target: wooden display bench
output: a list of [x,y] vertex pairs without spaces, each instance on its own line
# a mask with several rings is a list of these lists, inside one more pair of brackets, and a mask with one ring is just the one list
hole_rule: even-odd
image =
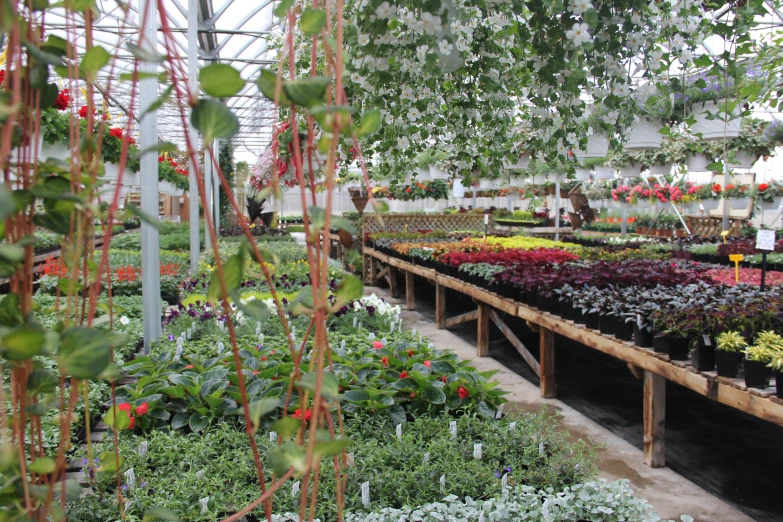
[[[712,372],[697,372],[689,362],[670,361],[667,354],[656,353],[651,349],[637,347],[631,342],[621,341],[611,336],[517,302],[458,279],[441,274],[432,269],[415,265],[365,247],[364,255],[369,257],[373,267],[369,283],[374,284],[381,276],[389,278],[392,296],[397,296],[396,274],[400,271],[405,272],[406,300],[409,310],[415,309],[414,276],[422,277],[434,283],[436,288],[436,323],[438,328],[446,328],[469,321],[478,321],[477,355],[483,357],[488,355],[490,320],[496,325],[540,378],[541,397],[556,398],[554,334],[560,335],[626,362],[632,370],[644,372],[644,463],[651,467],[665,467],[665,385],[668,380],[718,402],[727,405],[764,420],[783,426],[783,400],[776,398],[771,389],[763,390],[748,389],[740,379],[725,379]],[[537,361],[528,348],[524,346],[503,321],[501,314],[511,315],[525,320],[532,330],[539,332],[539,357]],[[446,288],[471,297],[477,304],[477,310],[447,319]],[[379,272],[380,265],[386,265]]]

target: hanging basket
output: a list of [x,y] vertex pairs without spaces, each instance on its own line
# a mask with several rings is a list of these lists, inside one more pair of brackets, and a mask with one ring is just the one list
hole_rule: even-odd
[[701,201],[701,203],[705,211],[708,211],[715,210],[719,207],[720,201],[721,200],[715,199],[705,199]]
[[363,188],[357,187],[349,187],[348,190],[351,196],[352,202],[359,213],[362,215],[369,200],[367,192]]
[[577,168],[576,171],[576,175],[575,179],[578,181],[588,181],[590,178],[591,171],[589,169],[583,168]]
[[734,160],[727,160],[727,163],[730,168],[739,168],[748,169],[752,168],[754,164],[758,161],[759,157],[758,155],[754,155],[748,154],[744,152],[739,151],[735,151],[734,156]]
[[438,179],[448,179],[451,177],[448,172],[441,169],[435,165],[429,165],[429,172],[431,179],[435,180]]
[[526,153],[520,155],[516,163],[510,163],[504,162],[505,168],[509,170],[523,170],[528,168],[531,160],[531,156]]
[[604,166],[596,166],[594,169],[595,180],[605,180],[614,178],[614,172],[612,168]]
[[662,211],[666,209],[670,206],[670,202],[662,202],[659,200],[655,200],[655,208],[658,212]]
[[599,209],[603,208],[603,200],[588,200],[588,202],[589,208],[594,209]]
[[663,137],[659,132],[660,127],[643,118],[631,125],[629,132],[628,139],[624,147],[627,151],[643,151],[657,149],[662,145]]
[[650,209],[652,205],[650,199],[638,199],[637,202],[636,206],[638,209],[645,210]]
[[761,209],[766,211],[771,210],[777,210],[780,206],[783,198],[777,197],[770,201],[759,200],[759,205]]
[[672,163],[666,163],[666,164],[650,166],[649,170],[651,175],[659,175],[663,176],[671,174],[671,172],[673,165]]
[[639,177],[641,174],[641,170],[638,165],[631,164],[631,165],[625,167],[619,168],[619,173],[620,177],[625,178],[630,178]]
[[710,163],[710,159],[706,155],[702,154],[691,154],[687,156],[686,164],[688,172],[709,172],[709,169],[707,167]]
[[588,137],[587,146],[587,150],[578,155],[581,158],[601,158],[606,156],[609,150],[609,141],[607,137],[599,134],[594,134]]
[[510,178],[509,182],[509,186],[514,187],[522,187],[526,184],[526,180],[523,178]]
[[749,208],[752,200],[748,197],[743,198],[729,198],[727,199],[730,205],[733,210],[743,210]]
[[548,181],[555,183],[559,182],[560,183],[564,183],[568,179],[566,174],[550,174],[546,177],[548,177]]
[[483,189],[486,190],[494,188],[495,184],[495,181],[491,179],[480,179],[479,182],[479,189]]
[[[711,101],[695,105],[693,115],[695,121],[690,127],[691,134],[701,134],[703,140],[722,140],[725,138],[735,138],[739,136],[741,127],[741,120],[739,117],[739,105],[736,106],[730,115],[733,118],[724,122],[724,118],[730,116],[720,111],[720,106],[724,106],[725,101]],[[707,119],[710,114],[716,115],[715,119]],[[729,100],[730,103],[735,100]]]

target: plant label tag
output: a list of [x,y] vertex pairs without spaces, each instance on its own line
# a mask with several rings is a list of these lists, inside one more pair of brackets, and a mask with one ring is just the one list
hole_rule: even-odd
[[205,470],[201,469],[203,470],[198,471],[195,476],[196,476],[196,478],[200,479],[204,478],[206,474]]
[[224,344],[221,342],[219,342],[217,346],[217,352],[220,357],[223,353],[224,349]]
[[365,508],[369,508],[370,504],[370,485],[369,481],[368,481],[361,484],[361,495],[362,503]]
[[294,332],[291,332],[289,335],[290,340],[295,343],[296,343],[296,340]]
[[186,332],[186,336],[187,340],[191,340],[192,336],[193,330],[192,328],[188,328]]
[[258,338],[259,338],[259,341],[263,346],[265,338],[264,334],[260,334]]
[[396,427],[396,435],[399,440],[401,440],[402,436],[402,426],[401,424],[397,424]]
[[122,474],[124,475],[129,489],[133,489],[134,488],[136,484],[136,480],[135,473],[132,467],[125,472]]
[[147,441],[143,441],[139,444],[138,451],[138,455],[142,457],[143,457],[147,456],[148,452],[148,443]]
[[197,322],[193,321],[191,323],[191,331],[194,331],[196,328],[196,323]]
[[353,466],[355,461],[355,458],[353,453],[349,453],[346,460],[347,466]]
[[208,511],[208,507],[209,497],[206,497],[198,500],[201,506],[201,513],[205,513]]
[[445,491],[446,483],[446,479],[445,474],[440,477],[440,482],[441,490],[444,491]]
[[375,334],[372,332],[370,332],[368,338],[369,336],[369,340],[371,340],[371,341],[375,339]]
[[490,215],[486,214],[484,216],[484,224],[487,225],[489,224],[489,216]]
[[509,429],[510,431],[514,431],[516,426],[517,422],[511,422],[509,425]]
[[433,343],[429,343],[427,346],[427,348],[431,350],[435,349],[435,345]]
[[411,332],[412,337],[415,337],[417,332],[414,328]]
[[712,346],[711,340],[709,336],[705,334],[703,336],[703,342],[704,346]]
[[428,463],[430,458],[430,453],[428,452],[426,453],[425,453],[423,457],[423,461],[424,463]]
[[501,486],[503,490],[506,490],[508,487],[508,473],[504,473],[501,480]]
[[296,497],[296,496],[300,491],[300,481],[298,481],[294,483],[292,487],[292,497]]
[[270,441],[270,442],[274,442],[277,441],[278,437],[278,435],[275,431],[271,431],[269,435]]
[[356,328],[357,324],[358,317],[357,319],[356,315],[353,319],[353,327]]
[[185,333],[183,332],[182,336],[177,338],[177,344],[178,346],[182,346],[184,344],[185,338]]
[[640,329],[642,324],[642,319],[640,314],[637,314],[636,318],[637,324],[637,325]]
[[482,511],[479,515],[478,522],[485,522],[484,514]]
[[757,233],[756,248],[760,250],[775,251],[775,230],[758,230]]
[[457,422],[455,421],[451,421],[449,425],[449,430],[453,439],[457,439]]
[[539,455],[544,455],[544,441],[541,441],[539,444],[539,449],[538,447],[539,453]]
[[358,328],[360,331],[362,328],[362,323],[360,322],[359,321],[357,329]]
[[175,353],[174,360],[179,360],[181,356],[183,351],[183,347],[182,345],[178,345],[178,346]]
[[496,410],[495,419],[497,420],[502,418],[502,417],[505,404],[504,402],[503,404],[499,405],[498,409]]
[[383,337],[381,340],[381,342],[385,347],[387,344],[387,338]]
[[341,350],[345,350],[346,348],[346,341],[343,339],[340,346]]
[[479,460],[483,459],[482,458],[482,444],[480,443],[476,443],[478,444],[474,444],[473,451],[473,455],[474,459]]

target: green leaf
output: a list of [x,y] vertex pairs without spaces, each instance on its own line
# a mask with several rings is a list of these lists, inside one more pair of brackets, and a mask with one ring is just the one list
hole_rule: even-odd
[[163,93],[149,106],[143,111],[141,115],[142,117],[157,110],[167,103],[171,100],[171,94],[173,91],[173,85],[169,85]]
[[157,219],[149,214],[145,212],[135,205],[130,204],[126,207],[133,215],[137,217],[142,221],[147,224],[159,231],[162,229],[162,225],[159,219]]
[[376,213],[385,213],[389,211],[389,207],[387,203],[386,202],[382,200],[374,199],[373,202],[373,206]]
[[496,410],[487,405],[485,401],[480,401],[477,406],[477,410],[479,414],[483,417],[488,420],[494,420],[496,412]]
[[50,457],[38,457],[35,461],[27,465],[27,470],[34,473],[43,474],[49,474],[55,471],[56,467],[56,461]]
[[13,215],[17,211],[17,207],[12,191],[4,184],[0,184],[0,221],[4,221]]
[[190,417],[187,413],[177,413],[173,418],[171,424],[172,429],[177,430],[182,428],[188,424]]
[[351,402],[359,402],[366,401],[370,400],[370,395],[365,390],[359,389],[355,389],[346,391],[343,395],[344,399]]
[[36,46],[25,40],[21,44],[38,63],[55,66],[66,66],[60,56],[42,50],[36,47]]
[[270,427],[270,431],[276,432],[283,439],[288,439],[299,430],[301,423],[300,419],[295,419],[289,416],[286,416],[277,421]]
[[101,453],[99,461],[100,461],[100,467],[96,470],[99,472],[115,472],[122,467],[124,460],[123,455],[116,454],[112,451],[113,452],[105,452]]
[[446,396],[444,392],[439,388],[432,386],[428,386],[430,387],[425,388],[423,394],[424,399],[431,403],[436,404],[444,404],[446,400]]
[[88,79],[94,78],[98,71],[108,65],[111,59],[111,54],[102,47],[97,45],[84,52],[80,66],[82,71]]
[[596,27],[598,20],[598,12],[592,7],[583,13],[583,18],[590,28]]
[[349,439],[341,439],[343,438],[327,441],[317,442],[314,448],[314,455],[319,459],[327,458],[340,453],[346,448],[350,446],[353,442]]
[[309,108],[324,101],[325,92],[327,87],[332,80],[328,77],[310,77],[301,79],[284,81],[283,85],[283,89],[290,100],[295,103]]
[[191,119],[193,126],[202,133],[205,142],[210,143],[214,140],[219,138],[224,139],[230,139],[240,131],[240,125],[237,116],[223,103],[208,99],[200,99],[193,108]]
[[20,325],[15,328],[0,338],[0,352],[7,360],[24,360],[42,353],[44,348],[45,336],[44,332],[36,330],[26,325]]
[[269,461],[273,471],[279,476],[285,474],[291,468],[303,473],[306,469],[306,457],[304,448],[291,442],[289,442],[279,447],[274,447],[269,450]]
[[270,316],[271,311],[267,305],[261,299],[256,299],[244,302],[237,291],[232,291],[230,295],[236,306],[246,315],[258,321],[264,321]]
[[209,423],[209,418],[202,414],[195,411],[191,416],[188,423],[190,427],[193,432],[199,432],[206,428]]
[[225,98],[233,96],[240,92],[245,85],[245,81],[241,77],[239,72],[228,64],[220,63],[215,63],[202,68],[199,72],[199,84],[202,90],[207,94],[216,98]]
[[357,137],[365,136],[377,132],[381,127],[382,120],[380,111],[376,109],[363,112],[360,128],[356,132]]
[[166,61],[167,57],[146,50],[133,43],[128,43],[127,47],[129,51],[134,57],[140,61],[146,62],[161,63]]
[[261,417],[277,410],[281,400],[272,398],[265,398],[263,399],[256,399],[250,402],[249,406],[251,418],[253,426],[253,433],[257,432],[259,427]]
[[213,303],[222,298],[229,295],[240,287],[242,281],[245,253],[244,249],[241,247],[239,252],[230,258],[223,265],[223,272],[226,288],[222,289],[219,273],[217,267],[213,270],[211,277],[207,295],[207,300]]
[[[321,384],[321,395],[328,399],[339,399],[339,383],[334,374],[328,371],[324,371]],[[304,375],[297,383],[300,388],[308,389],[315,393],[317,378],[317,372],[313,371]]]
[[23,322],[23,317],[21,311],[20,299],[18,295],[14,293],[8,293],[0,302],[0,325],[12,327],[19,325]]
[[18,245],[0,244],[0,261],[12,264],[21,263],[24,259],[24,249]]
[[120,410],[119,405],[116,407],[111,407],[104,416],[103,421],[106,425],[119,431],[127,430],[130,426],[130,418],[127,412]]
[[172,511],[166,508],[162,507],[152,507],[144,512],[143,522],[153,522],[154,519],[160,519],[166,521],[175,522],[179,522],[179,517]]
[[30,394],[35,395],[46,393],[53,393],[59,382],[58,377],[51,371],[43,369],[39,369],[33,371],[27,381],[27,390]]
[[363,284],[360,278],[351,274],[346,274],[335,292],[335,301],[334,306],[338,309],[340,308],[349,302],[359,298],[363,295]]
[[710,67],[713,63],[712,59],[706,54],[704,54],[694,59],[693,63],[698,67],[705,68]]
[[308,6],[303,11],[300,18],[300,26],[305,35],[312,37],[318,34],[322,29],[325,26],[327,17],[325,12],[319,9],[313,9]]
[[294,5],[294,0],[280,0],[277,6],[274,10],[274,14],[279,18],[281,18],[285,16],[290,8]]
[[63,367],[65,372],[78,379],[96,379],[106,368],[110,361],[112,346],[125,344],[127,336],[107,331],[77,326],[66,329],[62,336],[62,340],[59,352],[60,363]]
[[[271,101],[275,100],[276,85],[277,77],[275,73],[267,69],[262,69],[259,77],[256,83],[257,86],[263,95]],[[279,104],[282,105],[286,105],[291,104],[285,93],[281,88]]]

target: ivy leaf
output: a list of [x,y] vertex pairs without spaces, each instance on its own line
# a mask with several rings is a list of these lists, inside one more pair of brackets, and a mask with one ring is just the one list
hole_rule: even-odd
[[294,5],[294,0],[280,0],[277,6],[274,11],[275,16],[281,18],[285,16],[290,8]]
[[327,87],[332,80],[328,77],[310,77],[297,80],[291,80],[283,82],[283,89],[290,100],[299,105],[309,108],[324,101],[324,97]]
[[177,430],[182,428],[188,424],[190,416],[185,413],[177,413],[173,418],[171,424],[172,429]]
[[220,63],[216,63],[205,67],[199,71],[199,84],[202,90],[209,95],[218,98],[225,98],[233,96],[240,92],[245,85],[245,81],[241,77],[239,72],[228,64]]
[[87,79],[94,79],[97,72],[107,65],[111,59],[111,54],[102,47],[98,45],[91,48],[84,54],[80,66]]
[[[271,101],[275,101],[275,96],[277,77],[275,73],[267,69],[262,69],[259,77],[256,83],[257,86],[263,95]],[[281,88],[279,104],[282,105],[286,105],[290,104],[290,100],[286,96],[285,91]]]
[[240,131],[240,125],[237,116],[223,103],[208,99],[200,99],[193,108],[191,119],[193,126],[202,133],[205,142],[210,143],[217,138],[230,139]]
[[318,34],[326,24],[326,14],[323,10],[307,7],[302,13],[300,19],[300,26],[305,35],[312,37]]

